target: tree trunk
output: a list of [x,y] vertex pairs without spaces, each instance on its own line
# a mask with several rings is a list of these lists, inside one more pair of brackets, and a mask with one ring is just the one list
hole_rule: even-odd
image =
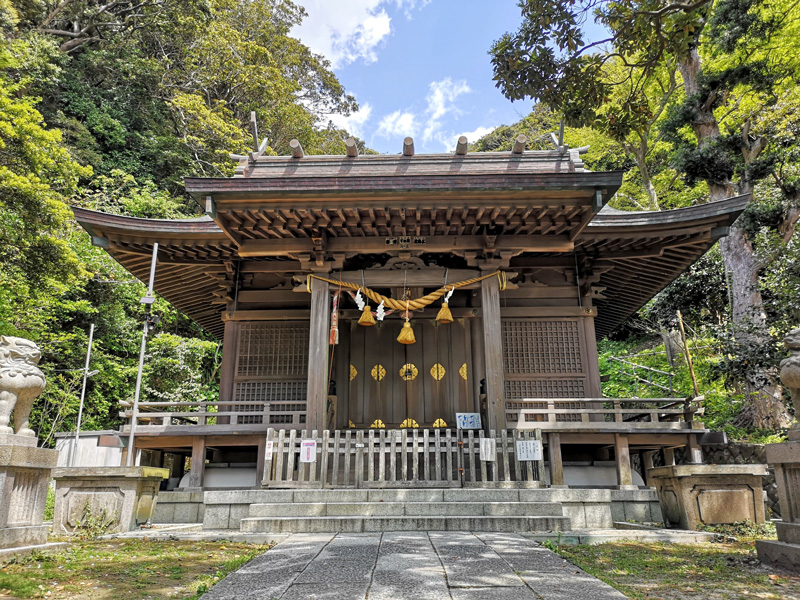
[[648,210],[660,210],[658,200],[657,192],[653,184],[646,161],[648,150],[647,142],[646,138],[641,138],[639,146],[632,144],[625,144],[625,148],[635,160],[638,169],[642,178],[642,186],[648,198]]
[[[769,339],[762,297],[758,286],[759,264],[745,230],[733,224],[728,235],[719,242],[727,273],[731,275],[732,316],[735,340],[741,345],[747,347],[768,343]],[[765,429],[771,429],[788,427],[792,420],[782,399],[781,389],[773,374],[763,368],[751,370],[745,380],[746,406],[737,420],[739,424]],[[714,98],[700,98],[692,125],[699,147],[709,144],[720,136],[719,125],[714,115],[712,106]],[[698,94],[702,65],[697,50],[693,48],[678,67],[683,79],[686,96]],[[739,191],[731,181],[715,182],[707,181],[709,189],[709,202],[717,201],[735,196]],[[741,191],[747,193],[753,190],[747,189]]]

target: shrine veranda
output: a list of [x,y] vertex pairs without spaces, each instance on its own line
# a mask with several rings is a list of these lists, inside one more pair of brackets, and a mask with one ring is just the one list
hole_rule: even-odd
[[[215,465],[251,465],[253,475],[238,487],[246,490],[309,488],[398,488],[597,487],[570,480],[570,465],[601,466],[613,460],[613,489],[638,489],[630,458],[640,453],[643,466],[659,451],[669,463],[676,448],[686,448],[691,461],[703,433],[702,409],[694,398],[620,399],[602,397],[596,344],[705,253],[722,236],[745,207],[748,197],[659,212],[620,212],[605,206],[621,184],[623,172],[592,172],[584,167],[578,151],[565,148],[550,151],[409,155],[243,157],[233,178],[187,178],[186,189],[206,209],[204,217],[184,220],[140,219],[74,208],[76,218],[102,248],[139,279],[147,282],[154,242],[159,244],[154,290],[224,343],[219,400],[162,403],[143,396],[135,415],[128,405],[121,414],[127,421],[118,435],[124,438],[136,418],[135,451],[156,467],[173,453],[173,477],[183,476],[183,457],[191,457],[192,470],[179,489],[189,494],[216,487],[205,478]],[[517,440],[542,440],[545,455],[537,460],[518,460]],[[481,430],[456,430],[456,413],[480,414]],[[299,462],[302,440],[316,440],[314,462]],[[494,461],[480,454],[480,437],[494,439]],[[414,344],[397,341],[404,328],[413,330]],[[441,295],[417,304],[438,289]]]

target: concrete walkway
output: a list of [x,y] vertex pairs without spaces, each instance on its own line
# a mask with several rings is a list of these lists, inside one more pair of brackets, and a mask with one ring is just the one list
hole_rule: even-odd
[[530,599],[553,600],[620,600],[627,597],[522,535],[503,533],[424,532],[389,532],[353,534],[295,534],[227,577],[203,596],[203,600],[481,600],[519,600]]

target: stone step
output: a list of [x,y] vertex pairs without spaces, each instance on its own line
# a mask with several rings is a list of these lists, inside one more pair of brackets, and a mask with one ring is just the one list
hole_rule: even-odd
[[492,516],[563,516],[562,508],[560,503],[528,502],[395,502],[374,501],[361,503],[318,502],[308,503],[297,502],[289,503],[267,503],[250,505],[249,517],[313,517],[336,516],[467,516],[471,515]]
[[570,526],[570,518],[557,516],[492,516],[474,515],[472,516],[374,516],[360,517],[350,516],[302,517],[296,518],[274,517],[250,517],[241,520],[241,531],[249,533],[255,532],[284,533],[346,533],[404,531],[454,531],[487,532],[523,532],[568,530]]

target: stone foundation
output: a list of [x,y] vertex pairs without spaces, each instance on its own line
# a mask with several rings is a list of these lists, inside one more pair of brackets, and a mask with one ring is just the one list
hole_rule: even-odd
[[23,554],[36,549],[47,549],[48,525],[44,525],[43,521],[47,491],[51,470],[57,465],[58,451],[36,447],[36,438],[5,434],[0,445],[0,556]]
[[160,482],[168,477],[168,470],[149,467],[120,467],[86,468],[55,468],[53,475],[56,485],[54,532],[71,534],[79,527],[87,509],[94,518],[104,516],[111,521],[107,533],[130,531],[141,525],[151,522],[155,513]]
[[762,480],[768,471],[765,465],[678,465],[648,469],[648,479],[656,488],[666,527],[696,529],[701,525],[726,524],[744,521],[759,523],[765,522]]
[[[800,439],[767,446],[767,458],[774,467],[777,481],[781,508],[782,521],[776,524],[778,541],[757,541],[756,545],[759,558],[763,562],[796,569],[800,569]],[[800,432],[791,437],[800,438]]]

